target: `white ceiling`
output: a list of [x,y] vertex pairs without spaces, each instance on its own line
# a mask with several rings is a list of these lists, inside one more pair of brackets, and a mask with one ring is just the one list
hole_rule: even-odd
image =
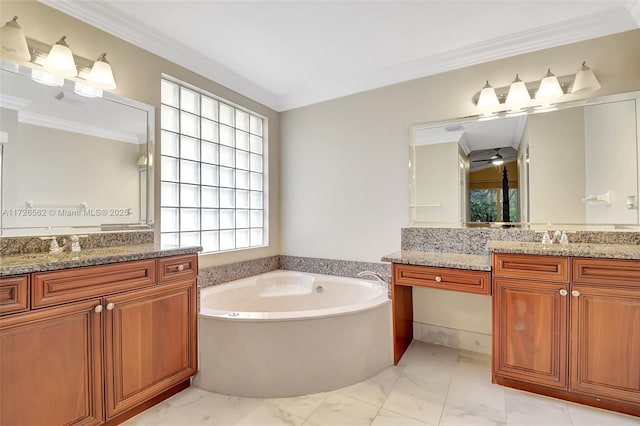
[[281,111],[495,59],[624,31],[640,27],[640,0],[583,1],[579,0],[551,1],[536,0],[466,1],[369,1],[365,0],[345,1],[250,1],[108,0],[98,1],[76,0],[40,0],[40,1],[198,73],[276,110]]

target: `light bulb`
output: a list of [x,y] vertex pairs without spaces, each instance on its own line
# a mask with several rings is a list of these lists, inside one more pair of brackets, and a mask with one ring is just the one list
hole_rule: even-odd
[[116,85],[110,64],[109,63],[106,58],[106,53],[102,53],[95,62],[87,79],[87,82],[102,89],[108,90],[112,90],[116,89]]
[[12,59],[17,61],[26,62],[31,60],[31,56],[24,33],[17,21],[17,15],[12,20],[7,22],[0,30],[0,35],[2,56],[6,57],[8,59]]
[[78,73],[71,49],[69,47],[66,42],[66,36],[63,36],[51,49],[44,64],[44,67],[47,71],[67,77],[75,77]]

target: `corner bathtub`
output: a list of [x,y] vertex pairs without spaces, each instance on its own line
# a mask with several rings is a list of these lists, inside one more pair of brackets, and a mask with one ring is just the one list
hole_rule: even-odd
[[197,387],[222,394],[253,397],[287,397],[327,391],[357,383],[374,375],[392,364],[391,303],[384,288],[374,281],[286,271],[274,271],[230,283],[202,289],[199,319],[199,360],[200,370],[193,383]]

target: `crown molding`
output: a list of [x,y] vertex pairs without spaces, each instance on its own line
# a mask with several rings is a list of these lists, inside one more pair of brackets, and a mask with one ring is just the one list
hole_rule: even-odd
[[146,140],[141,141],[137,134],[132,133],[112,130],[89,125],[81,122],[66,120],[46,115],[22,111],[18,112],[18,121],[22,123],[76,133],[134,144],[146,143]]
[[[283,110],[288,110],[402,82],[483,63],[554,47],[635,29],[639,26],[631,16],[629,10],[622,7],[602,13],[590,15],[474,44],[421,58],[417,60],[375,71],[355,78],[332,82],[320,86],[316,85],[316,90],[284,97],[280,105]],[[640,0],[633,0],[637,4]]]
[[279,96],[245,78],[219,63],[203,56],[192,48],[168,38],[163,34],[133,18],[119,12],[104,2],[93,0],[82,1],[38,0],[42,3],[63,12],[137,46],[186,68],[277,111],[284,111],[444,72],[535,51],[604,36],[640,27],[640,0],[629,0],[625,6],[600,13],[586,16],[466,46],[343,80],[322,83],[318,81],[313,89],[284,96]]
[[203,76],[242,95],[273,109],[277,109],[279,99],[276,95],[245,78],[219,63],[202,55],[192,48],[167,37],[162,33],[152,28],[136,19],[121,13],[104,2],[92,0],[82,1],[38,0],[42,3],[80,20],[119,38]]

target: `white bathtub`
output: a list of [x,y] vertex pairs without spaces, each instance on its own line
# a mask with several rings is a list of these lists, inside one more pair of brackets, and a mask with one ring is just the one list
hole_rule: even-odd
[[194,381],[196,387],[229,395],[256,397],[287,397],[332,390],[359,382],[376,374],[392,364],[391,303],[384,288],[374,281],[286,271],[276,271],[202,290],[199,320],[199,360],[200,370]]

